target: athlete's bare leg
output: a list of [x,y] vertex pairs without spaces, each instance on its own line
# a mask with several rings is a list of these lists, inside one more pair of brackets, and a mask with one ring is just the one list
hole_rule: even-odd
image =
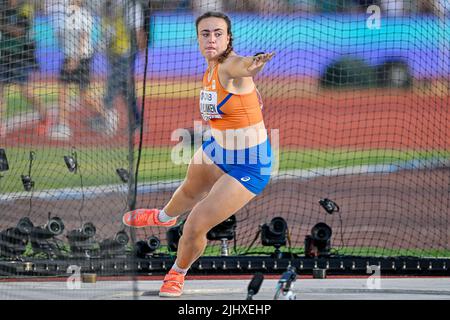
[[199,148],[194,155],[190,162],[185,179],[172,196],[170,200],[164,208],[167,215],[175,217],[190,210],[201,200],[207,195],[216,181],[224,174],[222,170],[214,164],[212,162],[203,152],[202,148]]
[[209,194],[194,207],[186,221],[183,228],[183,234],[179,241],[179,245],[176,263],[179,268],[186,269],[202,255],[207,243],[206,235],[208,231],[229,217],[240,209],[250,201],[255,195],[248,190],[241,184],[231,176],[224,174],[214,185]]

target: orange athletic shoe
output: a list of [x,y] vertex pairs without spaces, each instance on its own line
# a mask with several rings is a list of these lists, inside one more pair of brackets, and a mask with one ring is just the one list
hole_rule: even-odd
[[161,222],[158,218],[158,214],[160,210],[156,209],[135,209],[137,210],[130,211],[124,214],[122,221],[126,226],[138,228],[154,226],[171,227],[175,225],[177,220],[176,218],[168,222]]
[[159,296],[162,297],[177,297],[182,296],[184,283],[185,275],[179,273],[173,270],[170,270],[168,274],[165,276],[163,284],[160,289]]

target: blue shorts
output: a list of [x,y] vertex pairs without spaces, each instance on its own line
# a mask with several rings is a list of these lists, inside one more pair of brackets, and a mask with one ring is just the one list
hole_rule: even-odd
[[202,148],[204,153],[221,169],[227,174],[234,178],[250,191],[256,195],[261,193],[270,180],[272,165],[272,153],[270,143],[268,139],[264,142],[251,148],[236,150],[230,150],[222,148],[213,137],[203,143]]

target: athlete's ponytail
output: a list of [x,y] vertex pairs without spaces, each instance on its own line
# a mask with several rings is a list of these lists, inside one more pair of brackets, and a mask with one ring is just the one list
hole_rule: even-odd
[[218,60],[219,63],[222,63],[228,56],[233,50],[233,37],[231,29],[231,22],[230,18],[226,15],[220,12],[207,12],[197,18],[196,21],[196,29],[198,34],[198,26],[201,20],[212,17],[219,18],[223,19],[226,22],[227,26],[227,33],[230,37],[230,39],[228,45],[226,49],[220,56]]

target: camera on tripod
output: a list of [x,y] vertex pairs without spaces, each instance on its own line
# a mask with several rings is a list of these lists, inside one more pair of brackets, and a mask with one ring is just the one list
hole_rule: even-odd
[[280,248],[286,245],[288,234],[288,225],[285,219],[281,217],[275,217],[268,223],[266,223],[261,226],[261,242],[263,246],[273,246],[275,249],[271,256],[276,259],[287,258],[292,258],[296,256],[291,253],[281,252]]
[[330,255],[332,230],[326,223],[320,222],[315,225],[311,230],[311,234],[306,236],[304,244],[305,248],[305,257],[322,257]]
[[25,217],[20,219],[16,226],[16,227],[9,228],[0,232],[0,256],[11,258],[16,258],[24,254],[26,247],[28,243],[29,237],[33,227],[33,223],[31,221],[28,217]]
[[158,237],[154,236],[151,236],[144,240],[137,241],[135,245],[136,249],[136,256],[139,258],[144,258],[148,255],[153,253],[154,252],[158,249],[159,249],[161,243]]
[[101,256],[106,257],[111,257],[126,256],[126,246],[129,241],[129,237],[125,231],[118,231],[113,238],[109,238],[102,241],[99,244]]
[[49,219],[47,223],[43,226],[34,227],[32,230],[31,235],[31,239],[34,240],[45,240],[50,239],[63,233],[65,227],[63,222],[61,218],[57,217],[52,217],[54,218]]
[[236,217],[237,216],[233,215],[228,218],[222,222],[211,229],[207,234],[207,239],[211,241],[217,240],[221,241],[221,256],[228,256],[228,245],[227,241],[234,239],[235,235],[236,223]]
[[66,237],[68,239],[72,255],[75,257],[83,257],[90,258],[94,256],[97,250],[97,244],[94,238],[96,231],[96,227],[90,222],[88,222],[83,224],[81,228],[69,231]]
[[45,253],[48,257],[53,256],[60,257],[61,253],[60,249],[56,242],[55,238],[63,233],[65,227],[63,222],[61,218],[57,217],[49,218],[46,224],[42,226],[33,227],[31,231],[30,237],[32,248],[35,253]]

